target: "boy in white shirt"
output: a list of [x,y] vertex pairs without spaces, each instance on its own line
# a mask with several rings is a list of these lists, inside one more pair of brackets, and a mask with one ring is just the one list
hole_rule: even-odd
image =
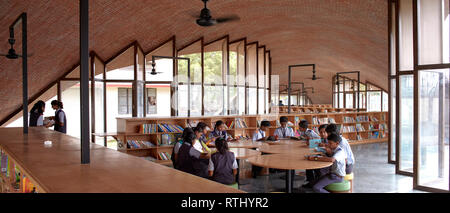
[[277,136],[279,137],[277,138],[286,138],[295,137],[294,132],[292,128],[287,126],[288,122],[288,118],[284,116],[283,116],[281,117],[280,118],[280,124],[281,126],[275,130],[274,135]]
[[[355,159],[352,151],[350,146],[348,142],[344,137],[340,136],[342,138],[342,142],[338,145],[343,149],[344,152],[345,150],[347,162],[346,163],[346,174],[348,174],[352,173],[354,162],[355,164]],[[330,124],[326,127],[326,131],[328,135],[334,133],[338,135],[340,135],[335,124]]]
[[320,138],[320,137],[317,133],[312,130],[308,128],[308,121],[303,119],[299,123],[299,129],[300,139],[304,140],[316,138]]
[[333,162],[332,166],[321,169],[321,175],[320,179],[313,183],[313,191],[320,193],[330,193],[324,189],[327,185],[334,183],[341,182],[346,174],[346,153],[339,145],[342,141],[341,137],[334,133],[333,133],[327,137],[329,149],[331,149],[333,154],[332,157],[328,157],[324,156],[316,157],[310,156],[306,158],[309,160],[316,161]]
[[265,141],[270,138],[268,136],[267,138],[265,132],[269,130],[270,124],[270,122],[268,121],[262,121],[260,125],[260,127],[253,135],[253,141]]

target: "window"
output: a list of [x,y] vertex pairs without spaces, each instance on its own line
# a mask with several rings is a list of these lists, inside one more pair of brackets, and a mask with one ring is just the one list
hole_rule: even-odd
[[118,113],[119,115],[130,114],[132,113],[132,89],[130,88],[118,88]]
[[155,88],[146,88],[146,92],[147,96],[146,100],[147,108],[147,114],[157,114],[157,89]]

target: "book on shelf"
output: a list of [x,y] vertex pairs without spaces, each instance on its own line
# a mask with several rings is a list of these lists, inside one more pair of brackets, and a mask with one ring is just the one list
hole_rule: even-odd
[[365,115],[366,116],[357,116],[356,118],[356,122],[369,122],[369,116]]
[[355,126],[343,126],[342,128],[343,130],[342,131],[343,133],[356,132]]
[[248,127],[245,121],[240,118],[236,118],[235,127],[236,128],[248,128]]
[[177,133],[175,134],[161,134],[161,137],[156,141],[158,141],[158,145],[174,145],[181,137],[181,133]]
[[167,152],[160,152],[159,154],[160,160],[170,160],[171,159],[171,155]]
[[147,148],[154,147],[156,146],[152,143],[148,141],[131,140],[128,140],[127,143],[127,148],[136,149],[143,148]]
[[312,117],[312,121],[313,125],[324,124],[328,124],[328,118],[326,117],[320,118],[316,117]]
[[381,130],[387,130],[387,125],[385,124],[379,124],[379,125],[378,129]]
[[374,116],[370,116],[370,121],[378,122],[378,119]]
[[298,125],[301,119],[299,119],[301,118],[296,116],[294,119],[295,125]]
[[139,126],[141,127],[140,128],[139,133],[144,134],[156,133],[158,132],[158,128],[157,124],[143,124]]
[[357,134],[356,138],[358,141],[362,140],[362,138],[360,134]]
[[36,189],[32,182],[29,179],[29,178],[24,175],[23,174],[22,183],[22,187],[21,191],[25,193],[35,193],[36,191]]
[[383,114],[381,114],[381,119],[382,121],[386,121],[386,116],[383,112]]
[[355,121],[356,120],[352,117],[345,116],[343,119],[343,122],[346,123],[354,123]]
[[234,124],[235,122],[231,120],[230,120],[226,122],[225,123],[226,127],[229,129],[233,129],[234,128]]
[[0,172],[5,173],[7,172],[8,164],[8,157],[5,152],[1,151],[1,157],[0,168],[1,168]]
[[361,125],[363,124],[358,124],[360,123],[356,124],[356,131],[360,132],[365,131],[364,126]]
[[370,132],[369,135],[369,139],[378,139],[379,137],[379,132]]
[[176,133],[183,132],[184,128],[178,125],[174,124],[157,124],[158,126],[159,132],[167,133],[171,133],[175,132]]

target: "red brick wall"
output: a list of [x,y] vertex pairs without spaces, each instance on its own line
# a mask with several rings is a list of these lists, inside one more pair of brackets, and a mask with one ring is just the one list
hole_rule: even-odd
[[[342,71],[360,70],[363,82],[367,79],[387,90],[388,57],[387,22],[387,0],[276,0],[266,1],[244,0],[213,0],[208,4],[214,18],[229,14],[240,15],[241,21],[207,28],[197,26],[192,15],[197,15],[202,7],[201,0],[179,0],[175,1],[159,0],[92,0],[90,7],[90,49],[96,51],[102,58],[107,59],[134,40],[138,41],[146,51],[175,35],[177,40],[176,47],[180,48],[186,44],[203,36],[207,42],[228,34],[232,40],[247,36],[247,41],[258,41],[271,51],[273,67],[273,74],[279,74],[282,81],[287,79],[287,70],[289,64],[313,63],[317,65],[317,75],[326,79],[314,82],[302,78],[311,76],[311,72],[300,72],[294,76],[294,81],[302,81],[308,86],[314,86],[316,93],[311,98],[314,103],[331,103],[331,78],[334,73]],[[35,54],[29,60],[29,95],[32,96],[79,61],[79,17],[78,0],[43,1],[39,0],[26,1],[1,1],[0,9],[0,52],[5,53],[9,48],[7,41],[9,35],[7,27],[22,12],[28,12],[29,52]],[[0,119],[4,118],[21,104],[21,60],[11,61],[1,56],[0,61]],[[17,41],[16,49],[21,52],[20,33],[16,33]]]

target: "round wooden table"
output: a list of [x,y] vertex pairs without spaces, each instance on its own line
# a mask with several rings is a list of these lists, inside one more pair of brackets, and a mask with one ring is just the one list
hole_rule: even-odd
[[306,146],[306,141],[302,140],[283,139],[279,139],[281,140],[275,142],[273,141],[266,142],[267,144],[272,145],[292,145],[297,146],[298,144],[298,146],[302,145]]
[[310,161],[305,159],[304,155],[296,154],[280,154],[262,155],[248,158],[247,160],[253,165],[263,167],[278,169],[286,170],[286,192],[291,194],[293,185],[293,180],[292,176],[295,174],[295,170],[317,169],[327,167],[332,165],[332,162]]
[[306,146],[300,145],[272,145],[267,147],[268,146],[258,148],[257,150],[263,153],[272,154],[295,154],[303,156],[307,154],[315,153],[313,150]]
[[248,149],[256,148],[264,146],[268,146],[269,145],[262,142],[258,142],[250,140],[245,140],[247,141],[230,142],[228,142],[228,147],[231,148],[250,148]]

